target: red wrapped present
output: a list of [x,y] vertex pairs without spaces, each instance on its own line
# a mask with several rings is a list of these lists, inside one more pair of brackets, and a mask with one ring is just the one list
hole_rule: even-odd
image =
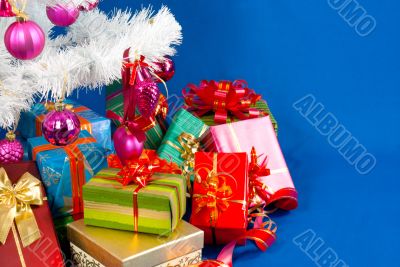
[[248,222],[247,218],[248,212],[247,206],[248,192],[248,165],[246,153],[215,153],[197,152],[195,155],[195,171],[196,175],[193,190],[192,212],[190,223],[202,229],[205,233],[205,244],[225,244],[245,234]]
[[52,219],[43,187],[39,179],[40,175],[34,162],[23,162],[21,163],[0,165],[0,257],[2,266],[41,266],[45,267],[50,266],[63,266],[63,259],[55,233]]

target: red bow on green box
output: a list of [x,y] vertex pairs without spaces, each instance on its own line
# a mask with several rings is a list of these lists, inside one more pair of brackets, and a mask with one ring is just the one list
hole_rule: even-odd
[[241,120],[259,117],[266,114],[253,107],[257,101],[261,100],[261,95],[256,94],[253,90],[248,88],[246,82],[242,80],[237,80],[233,82],[227,81],[216,82],[212,80],[210,81],[202,80],[199,87],[193,84],[186,85],[182,92],[189,111],[193,112],[200,117],[209,112],[215,112],[214,121],[217,123],[227,123],[229,117],[235,117]]

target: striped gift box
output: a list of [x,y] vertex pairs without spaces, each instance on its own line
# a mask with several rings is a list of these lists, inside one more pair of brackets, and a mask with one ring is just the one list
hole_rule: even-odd
[[[115,180],[120,169],[106,168],[101,171],[88,182],[83,188],[84,210],[84,218],[87,225],[98,226],[108,228],[132,231],[136,228],[138,232],[167,235],[174,229],[184,214],[186,209],[186,186],[184,177],[180,174],[156,173],[152,176],[151,181],[143,188],[138,191],[137,198],[133,198],[134,192],[138,186],[134,184],[126,186]],[[138,225],[134,225],[136,221]]]

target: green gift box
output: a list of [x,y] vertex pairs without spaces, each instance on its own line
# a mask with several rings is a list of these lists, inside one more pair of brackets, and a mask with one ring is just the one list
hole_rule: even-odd
[[186,210],[186,185],[184,177],[180,174],[158,173],[154,173],[146,186],[137,191],[138,185],[135,184],[124,186],[116,180],[118,176],[119,169],[107,168],[101,171],[88,182],[83,188],[84,210],[84,224],[108,228],[132,231],[162,235],[167,235],[173,231],[183,216]]
[[[184,146],[192,144],[193,145],[207,132],[209,127],[201,120],[193,115],[189,112],[184,109],[180,109],[175,115],[161,144],[157,151],[159,157],[167,160],[171,160],[179,166],[184,168],[185,159],[181,156],[185,154],[190,157],[189,153],[185,153]],[[190,153],[194,153],[193,147],[186,147],[190,149]]]
[[[266,101],[262,100],[260,100],[256,102],[256,103],[253,107],[260,111],[264,112],[269,114],[270,118],[275,130],[276,134],[278,134],[278,126],[277,122],[274,117],[270,110],[268,105]],[[205,115],[200,118],[203,122],[209,126],[213,126],[217,125],[214,121],[214,114],[208,114],[206,115]],[[228,122],[233,122],[238,121],[240,120],[234,117],[229,117],[228,120]]]
[[[106,109],[114,112],[122,117],[123,117],[123,96],[121,87],[122,87],[121,83],[118,81],[106,87]],[[146,141],[144,145],[145,149],[157,149],[161,143],[166,130],[165,121],[158,116],[156,118],[156,123],[154,127],[146,131]],[[115,126],[119,126],[121,122],[113,120]]]

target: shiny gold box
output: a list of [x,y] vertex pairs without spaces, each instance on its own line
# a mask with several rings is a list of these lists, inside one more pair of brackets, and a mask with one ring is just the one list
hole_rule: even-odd
[[81,266],[86,266],[82,259],[88,259],[97,266],[127,267],[134,266],[169,266],[174,262],[173,266],[187,266],[201,260],[201,250],[204,244],[204,234],[201,230],[184,221],[180,222],[172,234],[167,237],[149,234],[139,233],[109,229],[91,226],[86,226],[82,220],[78,220],[68,225],[68,238],[71,243],[72,253],[75,258],[76,263]]

